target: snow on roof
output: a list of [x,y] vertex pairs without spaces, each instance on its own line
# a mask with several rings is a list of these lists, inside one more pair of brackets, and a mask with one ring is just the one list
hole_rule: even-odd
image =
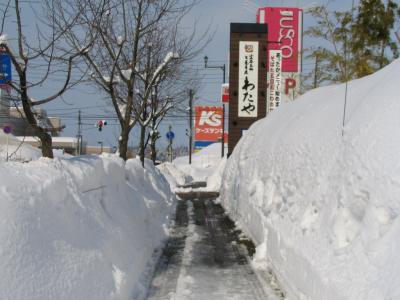
[[52,138],[53,142],[61,142],[68,143],[66,142],[75,143],[77,142],[77,138],[75,137],[54,137]]
[[[63,143],[75,143],[77,142],[77,138],[75,137],[52,137],[52,141],[54,142]],[[39,141],[41,140],[37,137],[33,136],[18,136],[14,137],[21,141],[23,140],[27,142],[34,142]]]

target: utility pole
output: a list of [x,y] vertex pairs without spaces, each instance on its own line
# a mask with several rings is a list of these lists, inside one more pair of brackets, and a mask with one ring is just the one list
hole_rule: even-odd
[[346,114],[347,101],[348,89],[347,67],[347,34],[346,34],[344,42],[344,70],[345,88],[345,92],[344,105],[343,112],[342,127],[342,131],[341,133],[343,138],[344,134],[344,130]]
[[191,88],[189,91],[189,164],[191,164],[192,160],[192,144],[193,128],[192,130],[193,124],[193,115],[192,117],[193,109],[193,91]]
[[79,110],[78,113],[78,124],[77,139],[77,147],[76,151],[77,155],[81,155],[82,151],[82,132],[81,127],[82,123],[81,118],[81,110]]
[[98,143],[100,146],[100,154],[104,153],[103,152],[103,142],[102,141],[98,141]]
[[[222,159],[224,157],[225,143],[224,137],[225,129],[225,105],[223,102],[222,107],[223,114],[222,119],[222,127],[221,146],[221,155]],[[223,73],[223,77],[222,82],[224,84],[226,80],[225,79],[225,74],[226,68],[225,64],[221,65],[216,65],[212,66],[208,65],[208,58],[206,55],[204,58],[204,68],[214,68],[221,69]]]

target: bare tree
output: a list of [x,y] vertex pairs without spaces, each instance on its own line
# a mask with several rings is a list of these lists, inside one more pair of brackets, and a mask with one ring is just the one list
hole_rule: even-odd
[[[79,80],[72,82],[72,72],[74,61],[87,49],[82,47],[79,51],[66,49],[63,45],[62,38],[67,31],[75,25],[77,19],[70,19],[62,30],[55,25],[55,18],[54,7],[50,6],[51,9],[47,11],[47,14],[42,16],[36,15],[36,37],[29,39],[24,32],[24,14],[19,0],[8,1],[2,10],[3,18],[1,23],[0,36],[0,48],[10,56],[12,64],[16,72],[17,78],[7,83],[17,95],[20,99],[22,104],[23,114],[29,124],[33,129],[35,135],[40,139],[43,157],[53,158],[52,143],[52,138],[46,123],[41,120],[36,108],[41,105],[48,103],[60,97]],[[39,100],[33,98],[32,93],[38,88],[48,84],[54,85],[53,77],[61,74],[64,79],[60,87],[50,95]],[[8,42],[6,36],[6,29],[10,32],[16,31],[16,43]],[[38,70],[42,70],[38,80],[31,79],[33,76],[37,78]],[[32,5],[25,8],[32,11]],[[8,28],[6,24],[12,24],[13,27]]]
[[173,107],[173,99],[169,95],[165,98],[161,98],[158,93],[158,89],[156,86],[154,89],[154,93],[152,94],[151,115],[149,127],[150,130],[147,134],[147,139],[143,147],[144,150],[150,144],[150,157],[154,164],[157,157],[156,144],[157,140],[161,137],[158,129],[161,123],[165,116]]
[[151,101],[149,117],[150,121],[148,126],[147,139],[144,147],[150,145],[150,155],[151,159],[155,164],[157,156],[156,142],[160,138],[159,127],[166,117],[175,118],[186,118],[188,103],[188,87],[193,90],[197,90],[201,81],[198,72],[190,68],[185,64],[178,64],[170,74],[166,73],[158,85],[154,88]]
[[[199,74],[187,67],[186,62],[188,62],[198,54],[208,42],[207,31],[202,34],[199,40],[194,42],[195,30],[187,34],[180,32],[179,28],[180,20],[174,19],[169,21],[148,34],[146,44],[152,46],[148,48],[148,57],[146,61],[146,70],[149,70],[148,74],[153,74],[160,71],[159,75],[153,86],[149,86],[149,77],[139,77],[143,92],[150,88],[151,92],[149,99],[141,99],[144,106],[142,113],[138,118],[138,122],[140,127],[140,138],[139,142],[140,156],[143,164],[144,161],[146,146],[150,144],[151,150],[151,157],[154,163],[156,159],[156,142],[159,138],[158,128],[166,115],[170,112],[181,106],[182,101],[187,101],[187,90],[196,88],[200,80]],[[175,55],[179,59],[168,67],[160,70],[160,66],[164,64],[169,55]],[[174,49],[174,53],[168,52],[170,49]]]
[[[86,68],[90,70],[92,82],[108,95],[118,118],[121,129],[119,140],[119,149],[120,157],[126,160],[128,147],[129,135],[133,127],[138,123],[146,129],[155,110],[151,109],[151,97],[155,85],[159,84],[162,77],[177,61],[183,61],[189,57],[189,49],[193,49],[193,38],[187,39],[182,39],[177,35],[179,22],[195,3],[195,0],[62,0],[46,0],[48,4],[55,3],[59,14],[57,20],[59,28],[64,28],[69,21],[74,18],[76,11],[85,11],[79,18],[80,29],[74,28],[68,32],[67,43],[77,50],[89,40],[95,39],[94,46],[84,53]],[[141,149],[145,149],[141,139]],[[144,151],[141,156],[144,161]]]

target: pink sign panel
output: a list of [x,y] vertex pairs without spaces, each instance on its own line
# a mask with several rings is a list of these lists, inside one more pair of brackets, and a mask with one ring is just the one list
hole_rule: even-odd
[[223,85],[222,83],[221,94],[221,101],[224,103],[229,103],[229,84],[225,83]]
[[282,72],[301,72],[301,62],[299,58],[299,53],[302,49],[302,10],[298,8],[274,7],[267,7],[258,9],[257,18],[257,23],[266,23],[268,26],[268,50],[282,50]]

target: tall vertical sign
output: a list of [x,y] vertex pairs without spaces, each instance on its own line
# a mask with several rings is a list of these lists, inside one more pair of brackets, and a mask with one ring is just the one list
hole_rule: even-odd
[[11,87],[10,87],[9,83],[12,79],[11,60],[10,55],[6,53],[4,49],[0,46],[0,126],[4,126],[5,122],[9,121],[10,96]]
[[10,81],[12,80],[11,65],[11,59],[9,55],[10,54],[5,53],[0,51],[0,85],[2,85],[6,84]]
[[267,88],[266,84],[267,72],[267,41],[265,38],[267,34],[267,27],[265,24],[243,23],[231,23],[230,42],[229,93],[229,126],[228,149],[229,156],[245,131],[256,121],[266,116],[266,106],[267,102],[266,93]]
[[221,102],[224,103],[228,104],[229,102],[229,83],[224,83],[223,85],[222,83],[221,90]]
[[282,50],[269,50],[269,55],[268,82],[268,102],[267,104],[268,112],[270,112],[280,105],[281,101],[282,87]]
[[[302,10],[298,8],[278,7],[267,7],[258,9],[257,18],[257,23],[268,24],[268,53],[267,55],[269,71],[271,67],[271,58],[273,51],[280,50],[282,58],[281,67],[282,74],[281,85],[281,102],[293,101],[300,94],[300,78],[302,66]],[[270,112],[275,107],[269,107]]]
[[238,117],[242,117],[257,118],[258,114],[258,52],[259,43],[256,41],[239,41],[239,87],[238,110]]

